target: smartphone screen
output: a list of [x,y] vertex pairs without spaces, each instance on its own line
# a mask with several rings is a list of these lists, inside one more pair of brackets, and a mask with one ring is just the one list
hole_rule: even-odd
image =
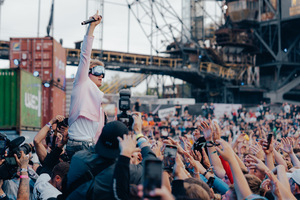
[[144,197],[150,197],[149,193],[155,189],[156,188],[161,188],[162,176],[162,161],[157,159],[147,159],[149,160],[145,160],[144,170],[143,179],[143,189]]
[[164,151],[164,157],[163,161],[164,163],[164,169],[171,172],[172,171],[176,161],[177,147],[172,145],[166,145],[166,147]]

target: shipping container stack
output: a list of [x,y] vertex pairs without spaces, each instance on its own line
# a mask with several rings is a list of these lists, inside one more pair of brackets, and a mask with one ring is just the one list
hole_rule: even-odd
[[[42,119],[41,126],[45,125],[48,122],[55,116],[58,114],[65,115],[65,105],[66,99],[65,86],[66,56],[66,52],[62,45],[55,40],[51,37],[47,37],[43,38],[10,38],[10,68],[16,68],[18,67],[27,71],[35,75],[38,75],[42,82]],[[13,62],[17,60],[20,63]]]

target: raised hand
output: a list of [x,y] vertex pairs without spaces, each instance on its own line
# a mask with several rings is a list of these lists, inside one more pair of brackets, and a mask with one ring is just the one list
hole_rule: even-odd
[[216,130],[213,132],[213,140],[215,141],[221,139],[221,129],[217,122],[215,121],[214,120],[214,125]]
[[281,150],[285,151],[286,153],[291,154],[293,152],[293,148],[292,143],[289,139],[286,138],[282,138],[282,145]]
[[280,142],[275,142],[274,145],[275,150],[278,151],[280,151],[278,150],[283,148],[283,144]]
[[[184,150],[179,143],[174,140],[170,137],[168,137],[168,141],[172,144],[170,145],[174,145],[178,147],[177,148],[178,153],[183,154],[184,152]],[[164,142],[165,144],[165,139]]]
[[151,149],[152,149],[152,150],[155,154],[157,157],[161,157],[162,156],[162,152],[161,149],[163,145],[162,142],[159,141],[157,142],[153,145]]
[[26,154],[22,151],[20,151],[21,155],[21,156],[19,159],[15,153],[14,156],[19,167],[21,168],[25,168],[27,169],[29,161],[29,155],[24,155]]
[[273,146],[274,142],[273,137],[270,143],[269,148],[268,147],[268,141],[266,139],[262,139],[260,142],[261,146],[262,145],[264,153],[267,154],[269,154],[273,152]]
[[258,144],[258,143],[255,145],[250,145],[250,152],[254,155],[261,160],[265,159],[264,158],[264,154],[265,155],[261,145]]
[[212,130],[208,123],[204,121],[202,122],[201,123],[200,128],[203,133],[206,140],[207,141],[211,141],[212,139]]
[[197,158],[196,161],[197,159],[200,163],[202,159],[202,157],[201,153],[197,150],[195,152]]
[[261,160],[254,156],[249,154],[249,156],[248,154],[245,160],[247,160],[245,161],[249,163],[249,168],[252,169],[257,169],[261,171],[261,172],[265,172],[265,170],[269,170],[268,168]]
[[119,142],[120,154],[122,155],[130,158],[133,153],[141,150],[138,148],[136,148],[136,136],[134,135],[128,135],[124,134],[123,137],[123,139],[119,137],[117,138]]
[[244,141],[245,140],[244,136],[247,135],[245,133],[241,133],[238,137],[236,141],[238,143],[240,143]]
[[216,142],[220,143],[222,147],[222,151],[219,147],[216,147],[216,149],[218,152],[223,158],[225,160],[229,162],[230,161],[233,159],[236,159],[234,154],[235,154],[231,146],[225,141],[221,139],[222,140],[217,140]]
[[272,192],[274,196],[278,197],[276,198],[278,199],[282,199],[281,197],[278,180],[274,174],[268,170],[265,171],[265,172],[267,176],[268,176],[270,181],[267,183],[269,183],[268,186]]
[[65,118],[65,117],[61,115],[57,115],[51,120],[52,124],[54,124],[58,122],[62,122]]
[[91,23],[91,25],[98,26],[96,25],[100,24],[101,20],[102,20],[102,16],[99,15],[99,11],[97,9],[97,13],[89,18],[92,19],[92,18],[96,20],[96,21]]
[[142,133],[142,122],[141,113],[137,112],[133,112],[132,115],[132,116],[134,120],[133,127],[133,131],[134,129],[135,134],[139,134]]

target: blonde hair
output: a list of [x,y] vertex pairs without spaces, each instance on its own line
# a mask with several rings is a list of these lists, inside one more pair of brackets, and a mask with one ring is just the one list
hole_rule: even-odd
[[104,66],[104,63],[102,61],[94,59],[91,59],[90,62],[90,67],[88,68],[91,68],[98,65]]

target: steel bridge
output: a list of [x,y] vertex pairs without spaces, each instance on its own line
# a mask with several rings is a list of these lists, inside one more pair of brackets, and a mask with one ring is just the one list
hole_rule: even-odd
[[[178,78],[195,85],[199,84],[199,79],[216,79],[222,81],[230,81],[240,79],[245,71],[238,68],[235,69],[227,67],[222,66],[211,62],[199,62],[198,65],[193,64],[187,65],[183,65],[182,59],[178,58],[163,57],[129,53],[120,52],[112,51],[108,51],[92,50],[91,58],[96,59],[100,59],[105,63],[106,69],[111,70],[118,71],[139,73],[148,74],[156,74],[174,76],[172,77]],[[79,65],[80,49],[66,48],[67,61],[67,65],[71,65],[75,66]],[[0,59],[9,59],[9,41],[0,41]]]

